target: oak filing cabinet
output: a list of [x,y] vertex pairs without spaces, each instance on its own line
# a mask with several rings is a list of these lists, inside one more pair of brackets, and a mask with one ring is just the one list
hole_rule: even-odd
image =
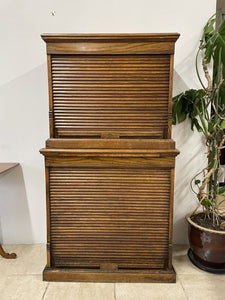
[[179,34],[50,34],[41,36],[47,45],[49,96],[49,113],[50,137],[46,142],[46,148],[39,150],[45,157],[47,204],[47,264],[43,274],[44,280],[53,281],[143,282],[175,282],[176,276],[172,266],[172,228],[174,171],[175,157],[179,152],[175,148],[175,142],[171,140],[172,102],[172,81],[174,46]]

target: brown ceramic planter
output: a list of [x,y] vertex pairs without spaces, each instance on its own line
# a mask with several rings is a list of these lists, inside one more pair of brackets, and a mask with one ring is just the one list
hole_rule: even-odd
[[190,248],[188,252],[188,255],[191,261],[198,267],[206,271],[214,273],[225,273],[225,231],[218,231],[205,228],[198,225],[193,222],[190,218],[191,214],[188,214],[186,217],[188,224],[188,234],[189,238]]

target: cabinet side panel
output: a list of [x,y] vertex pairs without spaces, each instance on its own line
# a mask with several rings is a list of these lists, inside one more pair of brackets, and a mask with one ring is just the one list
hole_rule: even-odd
[[51,55],[48,54],[47,57],[48,76],[48,80],[49,98],[49,125],[50,137],[53,138],[55,137],[54,133],[54,129],[53,112],[53,101],[52,84],[52,70]]
[[167,136],[165,138],[169,139],[171,138],[172,126],[172,101],[173,83],[173,75],[174,59],[174,55],[171,55],[170,58],[170,69],[169,86],[168,104],[168,123]]
[[174,168],[171,169],[171,175],[170,173],[171,178],[170,183],[171,181],[170,188],[170,200],[169,217],[169,253],[168,268],[172,268],[172,248],[173,230],[173,212],[174,206],[173,208],[174,198]]
[[51,262],[50,245],[50,200],[49,193],[50,195],[49,178],[49,167],[45,167],[45,171],[46,187],[46,214],[47,232],[47,265],[45,266],[49,267],[51,266]]

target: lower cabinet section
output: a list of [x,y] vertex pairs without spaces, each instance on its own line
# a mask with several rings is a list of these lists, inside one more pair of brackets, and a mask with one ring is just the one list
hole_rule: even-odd
[[44,280],[63,281],[142,282],[175,282],[175,275],[171,260],[173,183],[174,157],[147,156],[143,157],[133,156],[103,156],[91,155],[68,151],[62,152],[59,158],[54,151],[48,152],[47,148],[43,153],[46,159],[47,207],[48,231],[48,261],[44,273]]
[[55,267],[85,267],[100,268],[111,264],[120,269],[143,268],[164,268],[168,262],[168,243],[169,221],[170,191],[170,170],[151,169],[143,169],[137,168],[129,170],[125,168],[78,168],[74,167],[60,168],[51,167],[49,171],[50,209],[51,214],[50,219],[51,249],[52,261]]

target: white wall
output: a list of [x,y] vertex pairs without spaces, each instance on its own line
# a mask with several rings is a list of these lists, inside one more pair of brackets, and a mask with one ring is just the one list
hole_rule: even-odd
[[[202,28],[206,21],[215,11],[216,0],[191,0],[187,1],[175,0],[75,0],[38,0],[0,0],[0,37],[1,41],[0,52],[0,158],[1,162],[16,161],[20,162],[21,166],[5,174],[0,177],[0,240],[4,243],[39,243],[45,241],[45,202],[44,161],[38,151],[44,146],[44,142],[48,137],[48,96],[45,45],[40,37],[40,33],[123,33],[179,32],[181,36],[176,45],[174,87],[175,94],[187,88],[199,86],[194,71],[194,57],[200,36]],[[199,134],[190,131],[188,121],[173,128],[173,136],[181,153],[177,159],[175,189],[174,232],[174,239],[176,243],[186,243],[186,225],[183,216],[195,206],[194,196],[190,193],[189,180],[204,163],[204,147]],[[55,10],[55,16],[50,15]]]

